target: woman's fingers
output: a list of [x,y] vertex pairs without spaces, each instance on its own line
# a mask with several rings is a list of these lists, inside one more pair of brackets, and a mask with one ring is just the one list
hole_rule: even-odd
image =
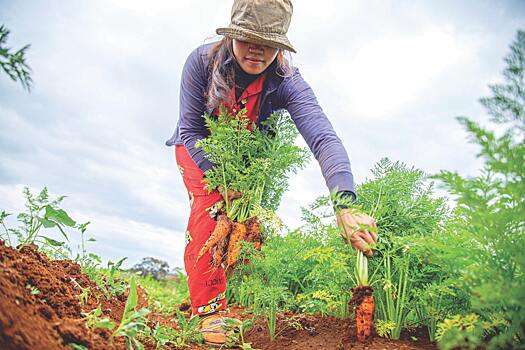
[[364,241],[358,233],[357,233],[352,237],[351,241],[352,245],[353,246],[355,250],[360,250],[367,256],[371,257],[373,253],[371,249],[370,248],[368,243]]
[[373,231],[377,231],[377,225],[372,217],[365,215],[355,215],[346,212],[342,212],[337,215],[337,222],[340,227],[343,238],[347,242],[349,240],[354,250],[361,250],[366,256],[371,257],[373,254],[372,249],[377,243],[378,235]]
[[363,230],[359,232],[360,236],[365,242],[371,246],[374,246],[376,243],[376,241],[373,236],[372,233],[367,230]]

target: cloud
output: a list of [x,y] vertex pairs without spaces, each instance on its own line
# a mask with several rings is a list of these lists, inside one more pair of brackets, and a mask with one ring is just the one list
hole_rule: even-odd
[[[84,221],[91,221],[90,232],[99,240],[93,248],[108,259],[130,256],[130,260],[153,254],[182,266],[182,236],[189,214],[187,194],[175,164],[173,150],[163,144],[173,131],[178,115],[178,98],[181,70],[187,56],[194,48],[213,37],[215,28],[229,24],[231,1],[152,1],[100,1],[39,4],[33,1],[7,3],[0,17],[11,30],[10,45],[16,47],[31,43],[28,59],[33,69],[35,87],[30,95],[4,76],[0,76],[0,192],[3,209],[20,208],[22,183],[38,190],[47,185],[52,193],[69,195],[66,201],[68,211]],[[500,76],[502,60],[517,28],[525,24],[523,2],[443,1],[438,3],[403,1],[324,1],[322,5],[312,0],[294,1],[295,8],[289,37],[299,51],[292,59],[316,93],[322,106],[349,153],[356,181],[364,181],[373,165],[385,155],[432,173],[444,168],[472,175],[479,167],[475,146],[468,144],[465,134],[453,117],[466,114],[477,120],[487,120],[477,99],[487,93],[486,85]],[[290,190],[284,197],[279,213],[290,228],[300,226],[300,208],[327,192],[319,166],[312,157],[311,164],[290,179]]]

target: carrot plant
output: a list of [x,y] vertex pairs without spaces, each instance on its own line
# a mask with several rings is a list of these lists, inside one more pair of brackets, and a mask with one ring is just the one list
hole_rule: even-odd
[[[244,108],[235,115],[230,114],[225,107],[221,106],[217,117],[207,115],[203,116],[210,135],[197,142],[196,146],[202,149],[209,160],[214,163],[214,167],[205,173],[206,187],[210,192],[219,188],[224,190],[225,216],[220,216],[217,224],[209,239],[198,254],[197,260],[211,251],[213,257],[211,266],[218,267],[225,263],[227,270],[234,267],[240,253],[240,241],[252,242],[259,250],[263,239],[259,217],[266,210],[276,211],[282,195],[287,188],[289,174],[302,167],[306,163],[308,152],[293,144],[298,132],[290,117],[284,113],[273,113],[263,124],[263,128],[258,128],[256,124],[250,124]],[[231,202],[227,195],[230,190],[242,193],[242,197]]]
[[[427,182],[427,176],[421,171],[398,162],[394,163],[385,158],[378,162],[372,170],[373,178],[357,186],[358,197],[354,203],[344,203],[356,211],[366,213],[374,218],[378,227],[379,239],[373,259],[364,260],[372,264],[371,271],[375,271],[374,282],[377,286],[374,290],[375,307],[375,319],[381,327],[381,334],[397,340],[403,328],[409,323],[413,326],[428,324],[426,320],[418,319],[416,313],[417,305],[412,305],[418,300],[415,296],[417,286],[430,283],[444,274],[440,267],[429,262],[427,258],[428,254],[424,248],[428,239],[442,232],[450,215],[443,198],[436,198],[433,194],[433,184]],[[338,205],[342,199],[334,196],[333,201]],[[358,259],[356,266],[364,261]],[[358,284],[362,283],[356,275]]]
[[226,213],[233,221],[242,222],[253,216],[257,216],[261,207],[276,210],[283,194],[287,187],[287,180],[289,174],[304,166],[307,158],[307,151],[293,144],[298,133],[290,117],[283,113],[274,113],[263,124],[263,129],[258,128],[255,124],[248,129],[249,120],[244,109],[233,115],[229,114],[226,108],[221,107],[219,115],[215,117],[207,115],[204,116],[210,135],[197,143],[196,147],[200,147],[205,153],[207,158],[214,164],[214,168],[206,171],[205,176],[208,190],[211,191],[221,186],[226,190],[232,190],[240,192],[244,195],[229,205],[229,201],[225,197]]
[[[387,332],[387,336],[392,339],[399,339],[402,328],[405,324],[405,320],[410,309],[408,304],[408,300],[411,286],[409,282],[410,263],[408,259],[399,258],[393,259],[390,253],[387,252],[383,258],[383,281],[382,279],[383,288],[378,290],[379,297],[378,312],[380,319],[390,323],[394,326]],[[394,277],[394,272],[397,272],[397,278]],[[395,260],[396,266],[391,266]]]
[[[457,314],[438,324],[440,343],[443,348],[483,346],[492,349],[522,349],[525,342],[525,253],[525,145],[525,32],[519,30],[506,57],[502,83],[489,85],[491,95],[480,100],[490,116],[492,122],[498,124],[497,130],[491,130],[492,124],[483,127],[467,117],[457,118],[469,135],[471,141],[479,146],[478,157],[484,162],[481,173],[473,177],[467,177],[451,171],[442,171],[435,176],[454,197],[457,204],[454,210],[456,219],[450,224],[444,234],[433,238],[429,243],[429,254],[447,271],[454,286],[463,290],[469,295],[469,310],[458,310]],[[489,332],[482,326],[496,317],[504,320]],[[475,319],[468,329],[462,325],[467,319]],[[467,337],[469,342],[464,344]]]

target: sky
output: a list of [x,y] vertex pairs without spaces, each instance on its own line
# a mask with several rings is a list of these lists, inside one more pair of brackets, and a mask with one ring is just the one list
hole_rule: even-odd
[[[229,24],[232,1],[214,0],[141,1],[133,0],[45,1],[0,1],[0,23],[12,30],[7,45],[16,49],[31,43],[27,57],[35,84],[30,94],[4,74],[0,74],[0,210],[16,213],[24,208],[22,192],[24,185],[37,192],[46,185],[53,196],[67,195],[62,207],[78,222],[90,221],[87,234],[97,239],[87,248],[112,262],[128,256],[127,267],[148,256],[160,257],[174,267],[183,267],[184,232],[189,214],[188,197],[175,163],[173,149],[163,145],[173,132],[178,116],[180,74],[188,54],[199,45],[216,40],[215,29]],[[370,169],[384,156],[433,174],[443,169],[456,171],[463,175],[477,175],[482,161],[476,159],[477,147],[468,143],[467,134],[456,121],[455,116],[468,116],[485,125],[489,118],[477,99],[489,94],[488,85],[500,81],[506,55],[518,29],[525,29],[525,1],[451,0],[434,1],[378,0],[367,1],[295,0],[291,26],[288,35],[297,51],[290,59],[311,86],[349,155],[356,183],[361,183],[371,176]],[[278,213],[289,228],[301,225],[301,208],[328,192],[318,164],[313,157],[308,166],[290,178],[290,190],[284,197]],[[70,236],[74,245],[78,243],[79,234],[71,230]],[[16,226],[15,218],[9,217],[7,225]]]

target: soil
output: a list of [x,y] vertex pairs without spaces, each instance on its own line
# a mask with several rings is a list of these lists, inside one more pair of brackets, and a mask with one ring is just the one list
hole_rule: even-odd
[[[69,260],[50,260],[34,246],[26,246],[18,250],[8,247],[0,240],[0,350],[22,350],[37,349],[54,350],[73,349],[66,344],[75,343],[94,350],[109,350],[126,349],[123,338],[110,338],[111,331],[100,329],[92,330],[86,326],[86,318],[82,315],[82,311],[91,311],[100,304],[104,315],[116,323],[120,322],[128,293],[107,300],[102,292],[80,269],[79,265]],[[316,315],[301,315],[290,313],[278,314],[277,327],[278,335],[274,341],[270,341],[264,319],[255,318],[253,325],[246,333],[247,342],[251,342],[254,349],[272,350],[283,349],[332,349],[336,350],[359,349],[437,349],[435,345],[429,342],[423,332],[404,336],[402,340],[397,341],[380,338],[373,335],[369,342],[363,344],[356,341],[356,330],[351,321]],[[153,313],[148,316],[151,327],[157,322],[176,328],[174,317]],[[227,310],[228,316],[244,319],[252,316],[245,309],[233,306]],[[82,291],[76,285],[90,288],[89,297],[86,304],[81,306],[79,297]],[[138,287],[139,308],[148,306],[147,294]],[[188,349],[208,349],[209,347],[194,345]],[[154,349],[153,344],[146,344],[146,350]],[[417,341],[411,340],[410,336],[417,336]]]
[[[410,334],[403,334],[402,340],[392,340],[378,337],[374,333],[369,342],[363,343],[358,342],[356,336],[356,329],[352,319],[344,320],[329,316],[296,314],[287,312],[278,315],[276,330],[280,333],[274,341],[270,341],[264,319],[256,318],[252,327],[248,330],[246,337],[254,349],[271,350],[280,350],[284,349],[291,350],[316,349],[347,350],[351,349],[384,350],[437,350],[437,346],[429,341],[425,330],[416,330]],[[225,312],[228,316],[244,320],[253,316],[243,308],[232,306]],[[189,349],[209,349],[209,347],[199,346],[194,346]],[[416,342],[409,337],[416,337]]]
[[[27,245],[18,250],[11,248],[0,242],[0,350],[57,349],[72,349],[66,344],[75,343],[91,349],[112,350],[125,348],[123,339],[117,339],[108,343],[111,332],[103,329],[92,330],[86,327],[85,319],[82,310],[90,311],[96,308],[99,301],[104,315],[116,322],[120,321],[127,297],[126,293],[107,301],[101,290],[81,272],[78,264],[68,260],[49,260],[46,255],[36,250],[36,246]],[[82,309],[79,296],[81,291],[76,285],[90,288],[88,301]],[[146,305],[144,291],[138,291],[142,306]],[[36,288],[32,294],[32,287]]]

